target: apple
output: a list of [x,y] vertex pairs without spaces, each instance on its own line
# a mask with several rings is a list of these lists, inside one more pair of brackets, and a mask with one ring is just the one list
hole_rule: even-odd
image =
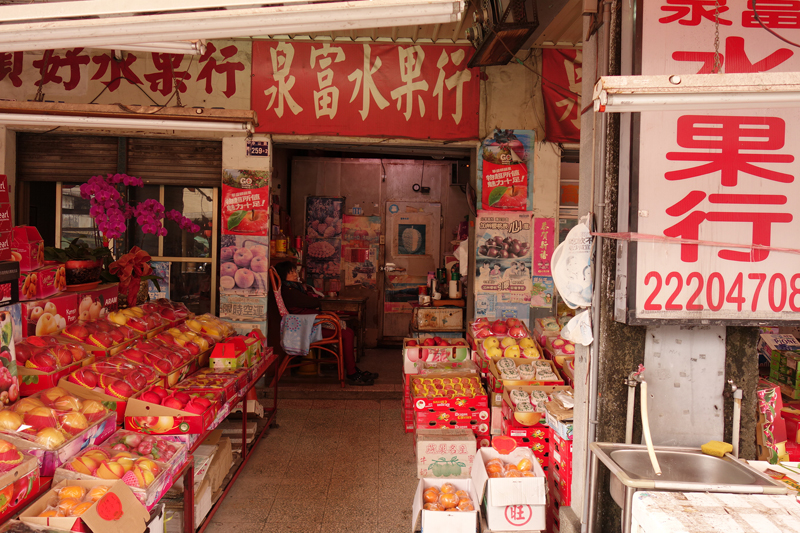
[[220,267],[220,276],[228,276],[233,277],[238,269],[235,263],[231,262],[223,263]]
[[145,402],[157,404],[161,404],[161,397],[157,394],[151,391],[145,391],[140,397],[141,400]]
[[262,257],[267,257],[268,253],[266,246],[260,245],[255,245],[250,248],[250,249],[253,254],[254,258],[259,256]]
[[418,344],[416,340],[410,340],[406,341],[406,346],[409,347],[413,347],[418,346]]
[[68,381],[72,382],[87,388],[92,389],[97,385],[97,377],[93,371],[84,368],[76,371],[69,376]]
[[262,256],[255,256],[252,260],[250,264],[250,269],[254,272],[267,272],[269,267],[267,258]]
[[432,338],[427,338],[423,340],[422,345],[425,346],[434,346],[436,345],[436,341]]
[[511,346],[507,346],[503,352],[503,356],[506,357],[519,357],[521,352],[520,347],[515,344]]
[[235,274],[234,278],[236,285],[240,288],[248,288],[252,286],[254,282],[255,277],[252,271],[246,268],[240,268]]
[[491,327],[482,327],[475,331],[475,337],[480,339],[481,338],[487,338],[493,336],[493,334],[490,328]]
[[526,336],[526,332],[525,329],[520,326],[514,326],[510,328],[508,334],[512,337],[517,338],[521,338]]
[[531,348],[536,346],[535,341],[529,337],[525,336],[519,340],[518,345],[522,348]]
[[232,262],[235,255],[239,247],[233,246],[229,247],[223,247],[220,254],[221,262],[225,263],[228,262]]
[[184,410],[191,413],[199,414],[203,413],[206,409],[203,405],[199,403],[192,399],[185,405]]
[[253,258],[252,252],[248,249],[243,247],[237,250],[233,257],[233,261],[237,266],[241,268],[245,268],[249,266]]
[[505,323],[498,320],[494,322],[494,323],[491,327],[491,331],[496,335],[504,335],[508,333],[508,328]]
[[506,319],[506,325],[510,328],[517,326],[520,326],[521,323],[519,319],[511,317],[513,318],[510,318]]
[[52,355],[44,353],[35,353],[25,364],[26,368],[36,369],[46,373],[56,371],[56,360]]
[[516,341],[511,337],[503,337],[500,343],[500,347],[505,348],[509,347],[510,346],[517,345]]
[[498,347],[500,344],[499,338],[491,336],[493,337],[488,337],[484,339],[483,339],[482,343],[484,350],[488,350],[490,348]]
[[436,346],[445,347],[449,347],[450,345],[449,341],[440,338],[437,342],[436,340]]
[[[168,396],[169,394],[164,388],[156,386],[151,388],[150,391],[154,393],[159,396],[160,400],[162,400]],[[157,403],[161,403],[160,401]]]
[[483,325],[489,325],[490,323],[489,319],[485,317],[483,317],[478,319],[473,323],[473,327]]
[[80,324],[76,323],[69,326],[64,330],[63,334],[80,341],[84,341],[89,337],[89,332],[87,328]]
[[163,406],[166,407],[179,410],[183,410],[185,405],[184,403],[174,396],[167,396],[162,403]]

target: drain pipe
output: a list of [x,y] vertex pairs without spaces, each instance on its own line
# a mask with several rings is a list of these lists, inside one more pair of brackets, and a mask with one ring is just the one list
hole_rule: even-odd
[[743,395],[743,391],[734,384],[732,380],[728,380],[733,393],[733,402],[732,437],[733,454],[735,458],[739,459],[739,434],[740,430],[741,408]]
[[[595,242],[594,267],[595,267],[593,304],[592,309],[592,326],[593,342],[589,351],[589,378],[587,398],[587,436],[585,444],[585,480],[584,487],[588,489],[592,486],[591,457],[590,445],[595,441],[597,421],[597,396],[598,386],[600,301],[603,270],[602,265],[602,253],[603,239],[597,235]],[[598,163],[592,166],[592,208],[595,212],[596,227],[603,231],[604,219],[606,171],[607,154],[606,141],[608,126],[608,113],[601,113],[599,129],[597,137],[593,137],[593,152],[599,138],[601,144]],[[610,43],[611,0],[603,0],[602,41],[598,40],[597,76],[608,75]],[[586,533],[590,530],[589,504],[594,495],[584,494],[581,522],[581,532]],[[595,195],[597,179],[595,169],[599,169],[600,175],[599,186]]]

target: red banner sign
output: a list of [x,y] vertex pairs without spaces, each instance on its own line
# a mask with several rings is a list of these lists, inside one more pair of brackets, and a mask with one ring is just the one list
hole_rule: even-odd
[[576,143],[580,141],[580,117],[579,94],[581,89],[582,75],[582,54],[579,50],[567,49],[543,49],[542,78],[542,91],[544,102],[546,134],[546,141],[557,143]]
[[425,139],[475,139],[478,134],[479,92],[479,70],[466,68],[474,49],[467,46],[434,46],[321,43],[296,43],[256,40],[253,44],[251,108],[258,113],[260,125],[257,131],[272,133],[394,137]]

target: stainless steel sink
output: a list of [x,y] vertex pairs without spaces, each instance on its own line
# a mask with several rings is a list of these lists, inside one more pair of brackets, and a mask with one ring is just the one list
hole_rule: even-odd
[[646,446],[611,443],[592,443],[590,447],[592,452],[590,498],[590,532],[593,531],[594,513],[596,499],[595,495],[599,462],[608,467],[611,472],[610,492],[614,500],[623,510],[623,533],[630,533],[630,516],[633,494],[638,490],[675,491],[682,492],[717,492],[751,494],[787,494],[791,492],[787,486],[770,478],[729,454],[722,458],[706,455],[700,449],[675,447],[654,447],[662,473],[661,477],[655,475]]

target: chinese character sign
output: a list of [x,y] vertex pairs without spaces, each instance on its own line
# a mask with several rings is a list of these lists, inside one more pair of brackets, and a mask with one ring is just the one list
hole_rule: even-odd
[[483,141],[478,160],[478,193],[480,209],[498,211],[526,211],[532,208],[533,153],[534,131],[528,130],[495,130],[492,136]]
[[[638,233],[672,238],[672,243],[638,242],[636,261],[636,318],[765,321],[796,319],[800,303],[800,256],[777,250],[781,248],[796,249],[800,230],[800,160],[800,111],[793,108],[758,108],[713,112],[649,112],[641,114]],[[714,67],[715,2],[706,1],[660,0],[645,4],[642,71],[644,75],[711,73]],[[719,0],[719,64],[722,73],[781,72],[800,70],[800,52],[771,35],[756,22],[752,1]],[[789,39],[800,40],[800,1],[763,1],[756,4],[762,23]]]
[[554,248],[555,234],[555,220],[552,218],[544,218],[536,217],[534,220],[533,261],[533,275],[540,276],[551,276],[550,263]]
[[222,233],[233,235],[254,235],[269,236],[269,175],[268,171],[234,170],[227,169],[223,171],[222,200]]
[[167,105],[172,94],[177,90],[185,105],[239,109],[250,109],[250,42],[218,40],[207,43],[206,52],[199,56],[131,51],[125,51],[120,59],[116,59],[113,51],[87,48],[57,49],[45,62],[44,51],[0,52],[0,93],[4,98],[22,101],[33,100],[41,84],[46,99],[74,103],[86,103],[111,104],[119,102],[132,102],[148,105]]
[[274,133],[398,137],[445,139],[473,139],[478,131],[479,89],[478,69],[468,69],[467,64],[473,51],[472,47],[331,43],[256,41],[253,45],[252,109],[257,112],[261,123],[259,131]]
[[575,143],[580,142],[580,95],[582,79],[582,54],[581,50],[559,49],[543,49],[542,54],[542,94],[544,102],[546,141],[557,143]]
[[501,293],[506,297],[508,302],[530,302],[532,285],[531,276],[532,252],[530,246],[532,234],[532,212],[502,213],[486,211],[479,211],[475,224],[476,246],[476,274],[475,293]]

